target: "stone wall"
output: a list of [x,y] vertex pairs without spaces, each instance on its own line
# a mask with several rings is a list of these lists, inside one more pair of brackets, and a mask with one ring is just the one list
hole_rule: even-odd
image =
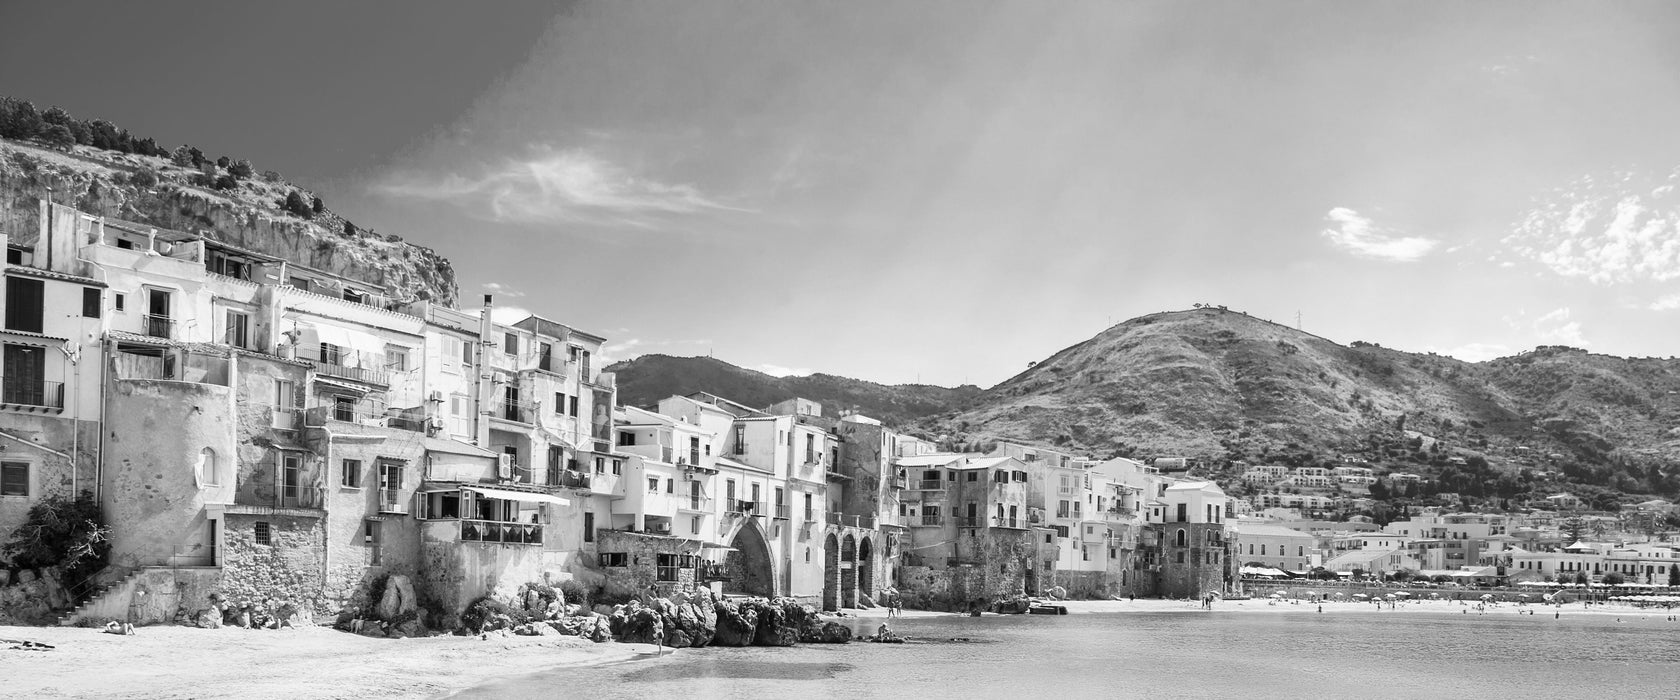
[[692,541],[627,532],[604,530],[597,533],[597,552],[601,554],[610,553],[625,553],[626,567],[602,566],[601,570],[606,574],[605,589],[609,597],[621,597],[641,595],[652,586],[667,596],[673,591],[693,591],[696,584],[696,569],[679,567],[676,582],[657,582],[657,555],[662,554],[691,554],[698,561],[698,545]]
[[[1198,598],[1205,594],[1225,591],[1225,568],[1228,563],[1223,542],[1224,525],[1201,523],[1165,523],[1154,526],[1160,530],[1161,560],[1157,594],[1166,598]],[[1184,546],[1179,546],[1177,534],[1182,529],[1186,535]]]
[[[260,601],[289,602],[320,615],[336,612],[323,592],[324,574],[324,551],[322,518],[279,515],[230,514],[224,515],[223,594],[229,602]],[[270,535],[270,545],[257,544],[254,533],[257,522],[267,522]]]
[[[157,565],[210,565],[215,563],[215,543],[205,504],[231,503],[234,491],[235,431],[231,389],[218,385],[156,380],[115,380],[107,394],[105,463],[102,499],[107,522],[113,524],[111,564],[123,568]],[[221,474],[218,486],[200,482],[198,468],[204,448],[212,449]]]
[[975,603],[989,604],[993,601],[1026,593],[1027,571],[1035,568],[1039,549],[1034,531],[990,528],[975,530],[979,535],[960,538],[955,561],[945,566],[905,566],[900,569],[901,592],[911,607],[960,611]]

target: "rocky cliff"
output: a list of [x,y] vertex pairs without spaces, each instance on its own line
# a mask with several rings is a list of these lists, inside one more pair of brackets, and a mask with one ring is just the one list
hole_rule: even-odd
[[450,262],[430,249],[354,227],[328,209],[304,219],[279,205],[293,191],[309,202],[314,196],[274,176],[242,178],[229,190],[191,184],[200,171],[175,166],[166,159],[78,146],[67,152],[0,139],[0,228],[16,242],[33,242],[38,230],[38,202],[52,190],[53,200],[94,214],[196,234],[245,249],[281,257],[312,268],[386,287],[396,299],[426,298],[453,304],[458,290]]

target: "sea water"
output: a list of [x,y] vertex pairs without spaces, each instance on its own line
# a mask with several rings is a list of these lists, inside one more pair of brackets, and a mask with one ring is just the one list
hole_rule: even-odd
[[[673,655],[605,666],[557,670],[498,682],[461,693],[462,698],[893,698],[1174,698],[1187,697],[1260,698],[1343,697],[1388,698],[1492,697],[1537,698],[1680,697],[1680,624],[1657,612],[1616,616],[1568,614],[1556,620],[1546,608],[1528,616],[1503,607],[1496,613],[1430,612],[1246,613],[1233,611],[965,617],[954,615],[890,620],[893,631],[911,638],[911,643],[684,649]],[[854,622],[857,633],[872,633],[879,619]]]

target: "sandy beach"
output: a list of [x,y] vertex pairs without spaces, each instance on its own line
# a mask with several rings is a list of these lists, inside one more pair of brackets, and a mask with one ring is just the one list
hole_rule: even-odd
[[[6,696],[37,697],[173,698],[395,698],[436,697],[499,679],[553,668],[652,659],[653,647],[643,644],[595,644],[578,638],[498,636],[487,638],[447,636],[401,640],[371,639],[320,627],[278,631],[157,626],[140,628],[134,637],[110,635],[96,629],[52,627],[0,627],[0,666],[7,670]],[[1666,620],[1670,611],[1613,604],[1548,606],[1505,603],[1483,609],[1447,600],[1402,602],[1394,607],[1354,602],[1323,602],[1323,614],[1392,615],[1439,614],[1565,616],[1615,616],[1621,618]],[[1146,599],[1140,600],[1056,601],[1072,614],[1203,613],[1199,602]],[[1216,601],[1215,612],[1268,615],[1319,611],[1319,603],[1252,599]],[[855,619],[888,621],[885,608],[847,611]],[[24,640],[52,645],[54,649],[44,651],[14,650],[12,642]],[[904,610],[905,619],[950,616],[960,613]]]
[[563,666],[627,661],[653,653],[653,646],[640,644],[596,644],[576,637],[436,637],[395,640],[366,638],[321,627],[279,631],[158,626],[139,628],[134,636],[118,636],[87,628],[53,627],[0,627],[0,640],[27,640],[55,646],[51,651],[11,650],[12,644],[0,641],[0,668],[6,669],[6,686],[0,697],[193,698],[222,697],[255,698],[399,698],[434,697],[501,678]]

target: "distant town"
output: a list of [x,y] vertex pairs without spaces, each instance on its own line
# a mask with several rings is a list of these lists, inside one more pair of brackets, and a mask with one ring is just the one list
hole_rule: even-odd
[[[78,503],[98,514],[84,559],[15,547],[1,588],[45,587],[40,601],[0,610],[9,621],[165,623],[228,604],[304,611],[318,620],[372,618],[398,576],[436,629],[450,630],[480,600],[514,600],[535,586],[570,588],[599,603],[692,592],[798,599],[829,611],[886,605],[889,598],[935,611],[989,609],[1021,597],[1095,598],[1244,596],[1256,585],[1287,579],[1409,582],[1430,586],[1602,585],[1630,592],[1680,585],[1675,503],[1655,499],[1607,513],[1561,491],[1513,512],[1456,512],[1452,495],[1416,474],[1379,470],[1350,455],[1330,466],[1235,465],[1225,489],[1189,458],[1097,459],[1020,442],[994,441],[967,452],[897,431],[864,414],[826,415],[820,403],[799,399],[752,407],[707,392],[668,397],[650,406],[619,406],[613,376],[595,365],[606,338],[539,315],[498,323],[490,295],[465,310],[194,234],[109,218],[41,200],[38,231],[6,231],[0,451],[0,532],[16,533]],[[1434,505],[1388,507],[1387,497],[1428,488]]]

